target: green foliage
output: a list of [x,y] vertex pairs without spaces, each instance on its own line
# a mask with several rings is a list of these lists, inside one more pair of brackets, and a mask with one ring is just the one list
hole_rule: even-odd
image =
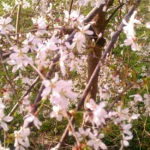
[[150,146],[150,139],[149,141],[150,133],[149,135],[150,131],[150,118],[148,117],[149,118],[143,117],[141,117],[141,118],[135,121],[134,120],[133,129],[134,136],[133,140],[130,141],[130,146],[126,149],[129,150],[131,149],[136,150],[140,150],[138,149],[144,150],[148,150]]

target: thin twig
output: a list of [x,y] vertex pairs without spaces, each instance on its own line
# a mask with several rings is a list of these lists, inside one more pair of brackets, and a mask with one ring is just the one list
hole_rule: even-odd
[[13,47],[14,46],[12,42],[11,43],[10,39],[6,33],[5,36],[7,40],[11,47]]
[[19,28],[19,24],[21,12],[22,2],[22,0],[18,3],[17,19],[16,20],[16,38],[18,43],[19,34],[18,36]]
[[108,112],[110,112],[113,108],[115,104],[119,101],[120,101],[121,96],[133,86],[133,84],[131,84],[127,85],[127,86],[115,99],[110,105],[107,111]]
[[[62,145],[63,144],[65,139],[67,136],[70,126],[69,124],[68,124],[63,133],[59,141],[59,143],[57,143],[57,145],[55,147],[56,150],[59,150]],[[74,119],[72,116],[70,120],[72,122]]]
[[121,3],[113,12],[106,21],[106,23],[107,25],[116,13],[124,4],[125,3]]
[[7,17],[8,16],[12,17],[13,14],[17,6],[17,3],[12,9],[10,13],[4,14],[3,17]]
[[[36,29],[30,28],[28,28],[27,31],[25,31],[21,32],[21,31],[18,33],[12,33],[6,34],[4,35],[11,36],[19,34],[23,34],[21,35],[31,32],[41,31],[45,30],[45,29],[41,29],[35,28]],[[75,29],[71,28],[65,28],[64,26],[62,27],[54,27],[48,28],[46,29],[47,31],[56,30],[54,29],[59,30],[60,30],[61,33],[63,31],[64,33],[64,31],[69,32],[73,31]]]
[[73,4],[73,0],[71,0],[69,11],[69,15],[70,15],[72,10]]
[[68,121],[68,123],[71,129],[73,135],[76,141],[78,148],[80,145],[80,143],[77,136],[75,132],[75,130],[72,123],[72,120],[68,115],[66,112],[66,117]]
[[139,150],[141,150],[142,144],[139,137],[136,129],[133,129],[136,134],[139,144]]
[[40,77],[43,81],[44,80],[46,79],[40,71],[31,63],[28,64],[33,68],[36,73],[37,71],[37,73]]
[[142,138],[144,135],[145,132],[150,138],[150,134],[146,129],[146,127],[148,116],[147,114],[145,121],[144,122],[144,126],[143,124],[144,128],[142,134]]
[[11,110],[9,114],[8,115],[8,116],[12,116],[17,108],[18,108],[19,104],[20,104],[24,97],[28,95],[36,84],[40,78],[38,76],[33,82],[32,84],[26,92],[18,101]]

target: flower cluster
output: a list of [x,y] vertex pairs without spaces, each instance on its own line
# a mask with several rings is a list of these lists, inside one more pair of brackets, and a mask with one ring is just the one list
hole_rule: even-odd
[[65,116],[69,107],[70,101],[71,99],[74,103],[77,97],[77,95],[76,93],[72,91],[72,83],[71,81],[59,80],[58,79],[58,74],[55,74],[55,76],[51,81],[47,80],[44,80],[43,83],[44,87],[45,85],[45,89],[44,89],[42,94],[43,100],[46,97],[48,97],[53,107],[52,106],[53,111],[51,113],[51,117],[55,117],[58,119],[56,120],[61,120],[63,115],[64,116]]
[[5,106],[3,103],[1,97],[0,99],[0,127],[2,127],[4,131],[7,131],[8,129],[7,122],[8,122],[12,121],[13,117],[9,116],[5,116],[4,112]]
[[1,34],[5,35],[10,33],[10,32],[14,31],[14,27],[10,24],[12,20],[10,17],[4,18],[5,17],[0,17],[0,34]]
[[81,140],[82,142],[86,140],[87,138],[88,140],[86,144],[91,147],[92,147],[96,150],[103,149],[101,150],[106,150],[107,148],[107,146],[103,143],[101,139],[104,138],[104,135],[100,133],[100,135],[97,131],[97,130],[92,131],[90,128],[84,129],[85,128],[79,128],[77,133],[76,131],[77,136],[80,142]]
[[30,129],[29,128],[21,127],[20,130],[16,131],[14,131],[15,139],[15,144],[14,142],[15,150],[25,150],[25,148],[28,148],[30,146],[28,137],[30,134]]
[[91,99],[87,104],[86,102],[86,107],[89,111],[90,112],[86,114],[85,120],[86,122],[89,121],[94,125],[98,126],[97,127],[101,126],[101,125],[106,123],[105,120],[107,117],[107,113],[104,108],[106,105],[106,103],[105,102],[101,102],[101,103],[97,105],[94,101],[94,100]]

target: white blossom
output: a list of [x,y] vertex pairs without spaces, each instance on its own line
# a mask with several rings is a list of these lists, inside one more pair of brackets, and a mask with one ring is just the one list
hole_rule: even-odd
[[129,146],[129,142],[127,142],[133,138],[132,132],[129,130],[133,127],[132,126],[131,124],[122,124],[121,126],[123,131],[122,134],[122,138],[121,142],[122,146],[121,147],[125,146],[125,147]]
[[45,18],[41,16],[37,18],[33,18],[32,20],[34,25],[35,24],[36,25],[38,29],[43,29],[43,30],[47,28],[48,24],[47,26],[47,22]]
[[69,23],[70,27],[72,27],[72,28],[82,24],[84,17],[83,15],[80,15],[80,11],[78,11],[72,10],[70,15],[69,12],[65,10],[64,12],[65,16],[64,21],[68,23]]
[[94,33],[90,30],[89,29],[90,25],[85,25],[87,26],[78,26],[79,30],[74,36],[73,42],[76,44],[77,49],[79,52],[82,51],[83,48],[85,48],[86,36],[87,35],[91,35]]
[[105,137],[103,136],[105,135],[101,134],[98,135],[97,131],[93,133],[90,132],[89,134],[89,138],[90,138],[87,143],[87,145],[88,145],[94,148],[94,150],[100,150],[98,149],[106,150],[107,148],[107,146],[102,142],[101,138]]
[[12,6],[11,6],[8,4],[4,2],[2,2],[3,10],[8,11],[6,12],[10,12],[12,10]]
[[67,56],[63,50],[60,50],[60,58],[59,62],[62,75],[65,76],[66,74],[66,70],[65,63],[64,63],[67,57]]
[[143,100],[142,96],[139,94],[134,94],[136,95],[132,95],[129,97],[134,97],[134,101],[137,102],[142,102]]
[[108,116],[106,110],[103,108],[107,105],[106,104],[105,102],[101,102],[97,105],[94,101],[95,100],[90,99],[90,101],[86,103],[86,108],[92,111],[92,116],[91,118],[91,113],[88,115],[87,113],[86,121],[89,121],[97,126],[100,126],[101,124],[105,124],[105,120]]
[[22,1],[18,0],[15,0],[15,4],[18,5],[22,5],[22,9],[23,7],[25,9],[30,7],[30,3],[26,0],[20,0]]
[[51,81],[47,80],[43,80],[42,84],[46,87],[45,88],[42,93],[41,96],[43,97],[47,97],[50,93],[53,87],[54,89],[55,85],[56,81],[57,83],[58,78],[58,74],[56,73],[55,72],[55,76]]
[[126,35],[127,39],[124,41],[125,45],[129,46],[130,45],[131,45],[131,49],[134,51],[138,50],[138,46],[136,42],[135,30],[134,29],[135,24],[140,24],[140,21],[136,19],[135,20],[135,16],[137,13],[135,10],[134,12],[130,19],[128,23],[124,20],[123,21],[123,22],[125,26],[123,28],[124,32]]
[[2,129],[6,131],[8,130],[7,122],[8,122],[12,121],[13,117],[9,116],[5,116],[4,112],[5,106],[2,101],[2,99],[0,99],[0,127],[4,128]]
[[29,49],[23,48],[20,49],[16,46],[12,47],[13,51],[14,49],[14,53],[13,53],[9,56],[9,60],[7,62],[8,64],[13,66],[12,72],[16,72],[19,68],[20,69],[24,70],[25,68],[25,66],[26,68],[28,64],[32,64],[33,63],[32,58],[27,56],[27,53]]
[[51,117],[56,117],[59,122],[62,118],[62,116],[65,116],[67,111],[69,107],[70,101],[71,100],[75,101],[77,96],[77,94],[76,93],[72,91],[72,81],[68,81],[61,80],[57,81],[52,91],[52,94],[50,98],[50,101],[53,106],[53,111],[51,113]]
[[38,45],[43,42],[42,41],[38,36],[37,36],[29,32],[29,33],[26,34],[26,39],[22,42],[26,48],[27,46],[28,48],[28,49],[32,50],[36,50]]
[[30,113],[28,113],[24,118],[24,125],[22,126],[27,127],[28,127],[29,124],[32,123],[38,128],[36,129],[40,129],[40,127],[42,124],[36,116]]
[[20,108],[20,113],[25,112],[30,110],[30,104],[29,95],[28,95],[24,97],[22,101],[22,103],[19,108]]
[[25,150],[26,147],[27,149],[30,145],[28,137],[30,134],[30,129],[28,128],[21,127],[20,130],[16,131],[14,131],[15,139],[15,144],[14,142],[15,150]]
[[0,150],[11,150],[9,148],[3,147],[1,144],[1,140],[0,143]]
[[146,24],[146,28],[150,29],[150,22],[147,22]]
[[14,31],[14,27],[9,23],[13,20],[9,17],[6,18],[0,17],[0,34],[8,34],[12,31]]
[[77,138],[78,136],[79,141],[81,141],[88,136],[91,131],[91,129],[89,128],[83,129],[81,126],[78,130],[78,132],[76,132]]
[[91,0],[78,0],[78,4],[81,6],[86,6],[90,3],[88,2],[91,2]]

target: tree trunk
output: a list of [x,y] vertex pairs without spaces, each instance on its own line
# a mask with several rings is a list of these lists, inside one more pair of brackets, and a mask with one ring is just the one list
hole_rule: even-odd
[[[103,35],[106,25],[106,12],[103,11],[103,8],[102,8],[94,19],[95,23],[92,27],[95,33],[96,33],[98,36],[101,32],[102,36],[100,39],[96,39],[96,43],[94,48],[89,51],[88,56],[87,62],[88,64],[88,82],[95,68],[98,63],[101,56],[102,48],[104,47],[105,43],[105,38],[104,40]],[[94,80],[91,87],[90,92],[89,91],[87,98],[86,96],[86,101],[87,101],[91,98],[95,100],[96,100],[97,89],[98,85],[98,73]]]

